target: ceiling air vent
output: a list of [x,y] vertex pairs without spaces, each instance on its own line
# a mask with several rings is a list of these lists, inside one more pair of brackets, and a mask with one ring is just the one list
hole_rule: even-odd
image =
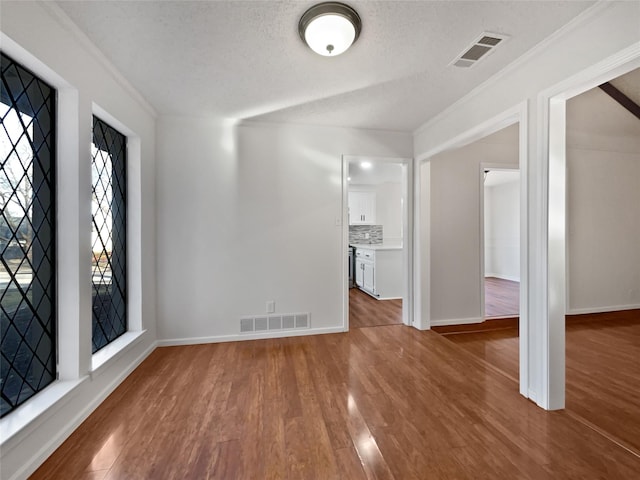
[[481,59],[485,57],[499,45],[507,39],[507,36],[499,34],[484,32],[472,44],[469,48],[468,48],[452,62],[452,65],[459,67],[471,67]]

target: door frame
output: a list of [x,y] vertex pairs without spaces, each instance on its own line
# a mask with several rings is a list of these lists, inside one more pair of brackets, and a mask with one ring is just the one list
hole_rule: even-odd
[[542,235],[545,239],[546,259],[543,269],[542,305],[546,308],[542,334],[548,341],[542,343],[542,376],[540,397],[537,403],[547,410],[563,409],[565,405],[565,374],[566,354],[565,327],[567,280],[566,261],[567,257],[566,222],[566,106],[567,100],[640,67],[640,43],[638,43],[539,93],[537,98],[540,128],[539,147],[545,156],[544,171],[541,180],[542,197],[546,203],[547,215],[542,226]]
[[[480,198],[479,202],[480,214],[480,261],[481,283],[480,287],[481,309],[481,317],[483,321],[487,318],[485,304],[485,266],[485,257],[486,253],[485,236],[485,201],[484,172],[487,168],[492,171],[516,171],[521,174],[519,165],[514,165],[486,162],[481,162],[479,172],[480,190]],[[522,241],[520,241],[520,249],[522,246]]]
[[342,268],[343,308],[343,331],[349,331],[349,300],[348,267],[349,227],[348,214],[348,180],[349,162],[366,160],[374,163],[393,163],[402,165],[403,208],[403,240],[402,257],[403,271],[402,320],[404,325],[414,325],[413,307],[414,303],[413,288],[413,247],[414,229],[413,222],[414,214],[413,209],[414,205],[413,188],[414,162],[412,158],[400,157],[380,157],[365,155],[346,155],[342,156],[342,216],[341,220],[342,230]]
[[519,124],[519,142],[518,149],[520,174],[520,272],[519,351],[519,391],[525,398],[530,398],[529,381],[529,301],[528,292],[529,266],[528,257],[529,247],[528,240],[529,236],[528,139],[529,114],[528,101],[524,100],[514,106],[468,130],[429,150],[415,159],[414,180],[414,207],[416,222],[414,230],[414,255],[418,261],[414,270],[414,327],[424,330],[431,328],[430,308],[430,237],[429,188],[425,191],[426,198],[421,198],[422,183],[430,183],[430,161],[435,155],[464,146],[486,137],[513,124]]

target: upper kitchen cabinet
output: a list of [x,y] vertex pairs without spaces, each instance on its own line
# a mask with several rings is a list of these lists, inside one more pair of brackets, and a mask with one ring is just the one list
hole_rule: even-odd
[[375,192],[369,191],[350,191],[348,194],[349,220],[349,225],[373,225],[376,221],[376,196]]

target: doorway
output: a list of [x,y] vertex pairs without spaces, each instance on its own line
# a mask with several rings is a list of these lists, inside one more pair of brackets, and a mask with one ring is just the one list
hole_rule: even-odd
[[481,190],[483,197],[482,219],[483,233],[480,239],[483,244],[484,255],[483,259],[482,292],[484,296],[483,305],[484,319],[514,317],[519,316],[520,274],[520,171],[516,168],[506,168],[502,165],[496,167],[484,164],[481,170],[483,186]]
[[343,158],[344,176],[344,219],[343,226],[344,242],[348,255],[345,295],[345,329],[389,325],[410,324],[409,278],[410,274],[409,256],[411,240],[410,235],[410,179],[411,163],[409,159],[350,156]]
[[[463,349],[489,363],[493,364],[523,390],[522,386],[527,384],[527,362],[526,295],[523,302],[520,298],[520,279],[525,287],[527,275],[526,248],[521,245],[526,241],[527,212],[522,198],[526,196],[526,123],[523,109],[504,118],[512,121],[496,122],[486,127],[485,134],[463,139],[454,147],[437,152],[425,159],[418,172],[420,190],[420,250],[417,255],[428,268],[420,272],[422,318],[428,317],[429,327]],[[517,280],[513,313],[486,321],[485,306],[485,274],[513,281]],[[485,227],[485,205],[490,212],[492,196],[484,193],[486,169],[490,188],[506,187],[495,196],[500,220],[508,224],[499,228],[500,235],[492,234],[492,226]],[[485,232],[488,237],[499,237],[499,246],[514,246],[508,253],[509,262],[493,267],[485,248]],[[518,212],[506,212],[506,201]],[[499,171],[504,178],[492,184]],[[485,348],[487,340],[492,340],[490,348]],[[516,268],[510,255],[515,255]],[[514,179],[515,185],[507,186]]]
[[[640,338],[640,252],[636,240],[640,235],[640,125],[640,67],[567,99],[565,115],[566,227],[565,237],[566,270],[565,274],[566,296],[565,314],[566,367],[566,411],[595,426],[629,450],[640,455],[640,399],[632,393],[640,390],[640,377],[637,373],[640,344],[633,339]],[[590,391],[587,399],[584,395],[585,390]]]

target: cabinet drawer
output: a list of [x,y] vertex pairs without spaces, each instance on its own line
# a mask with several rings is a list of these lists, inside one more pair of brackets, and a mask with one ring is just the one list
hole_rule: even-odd
[[375,259],[375,252],[374,250],[362,249],[358,248],[357,250],[356,248],[356,257],[359,258],[363,260],[367,260],[374,261]]

